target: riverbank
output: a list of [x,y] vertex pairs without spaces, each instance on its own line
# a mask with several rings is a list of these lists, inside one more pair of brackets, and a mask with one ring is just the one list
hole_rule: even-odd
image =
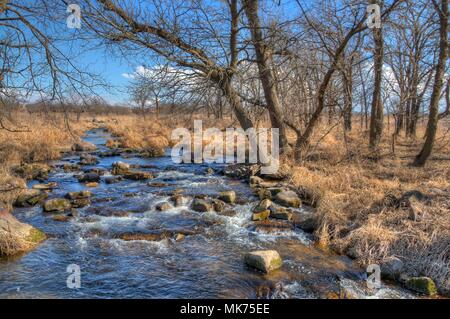
[[[401,140],[395,154],[389,154],[389,140],[383,141],[386,155],[376,163],[359,148],[358,136],[350,136],[345,147],[336,137],[340,133],[332,132],[301,166],[284,159],[283,171],[287,178],[283,183],[290,189],[295,190],[304,203],[315,207],[315,213],[297,225],[304,230],[313,233],[323,249],[331,249],[341,254],[350,256],[363,268],[370,264],[395,265],[395,273],[385,275],[405,285],[407,278],[423,276],[432,278],[441,294],[448,294],[449,266],[448,254],[449,240],[449,169],[445,157],[450,151],[447,146],[441,147],[426,169],[411,168],[406,165],[420,144]],[[147,121],[131,116],[119,116],[112,118],[85,118],[73,129],[74,135],[57,133],[63,126],[48,127],[42,124],[47,130],[20,133],[20,138],[3,135],[3,145],[8,145],[14,137],[14,147],[2,148],[14,150],[6,155],[8,172],[2,175],[3,185],[13,185],[12,189],[3,200],[9,203],[18,195],[14,192],[24,188],[24,182],[13,176],[9,169],[18,163],[47,160],[59,157],[61,151],[69,150],[85,129],[96,127],[106,127],[115,135],[108,146],[126,148],[131,151],[158,150],[170,144],[169,138],[170,126],[165,122]]]

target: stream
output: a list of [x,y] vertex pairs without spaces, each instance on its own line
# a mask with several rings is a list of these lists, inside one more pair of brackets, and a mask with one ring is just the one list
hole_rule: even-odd
[[[132,153],[107,157],[99,157],[100,162],[94,166],[82,166],[82,170],[97,168],[106,170],[98,187],[88,188],[77,180],[75,172],[65,172],[60,165],[79,162],[79,154],[74,153],[64,156],[62,160],[51,163],[55,168],[50,174],[48,182],[56,182],[59,187],[50,193],[49,198],[63,197],[69,192],[89,189],[92,193],[91,205],[78,209],[78,216],[66,222],[52,220],[51,214],[43,213],[41,206],[15,209],[13,213],[20,221],[31,224],[45,232],[49,238],[28,254],[0,259],[0,298],[257,298],[258,287],[277,285],[283,289],[273,294],[272,298],[328,298],[331,293],[338,294],[344,288],[360,298],[412,298],[410,294],[395,286],[385,286],[373,293],[368,293],[365,287],[365,271],[357,267],[346,257],[324,252],[316,247],[311,237],[299,229],[266,233],[253,226],[251,208],[259,202],[247,183],[220,175],[221,165],[174,164],[167,149],[166,156],[155,158],[141,158]],[[234,190],[241,201],[232,207],[236,216],[224,216],[213,212],[201,213],[190,210],[189,200],[182,206],[159,212],[155,207],[159,203],[167,201],[174,189],[181,189],[186,199],[199,194],[215,197],[222,191]],[[267,276],[246,267],[242,256],[249,251],[276,249],[283,259],[283,267]],[[104,183],[105,178],[111,177],[111,165],[118,161],[139,165],[139,170],[150,172],[156,177],[149,181],[124,180],[111,184]],[[170,239],[151,241],[118,239],[116,234],[151,231],[191,231],[181,242]],[[105,144],[111,137],[104,129],[96,129],[86,133],[85,140],[96,145],[99,152],[109,151]],[[70,290],[65,282],[70,274],[66,271],[69,264],[79,265],[81,272],[81,288]],[[207,167],[212,167],[216,173],[205,174]],[[308,208],[300,208],[297,213],[305,213]],[[31,181],[29,187],[38,182]]]

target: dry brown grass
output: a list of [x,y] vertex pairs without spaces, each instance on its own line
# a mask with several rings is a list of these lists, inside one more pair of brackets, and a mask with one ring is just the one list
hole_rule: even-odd
[[[372,160],[367,146],[367,138],[357,129],[344,140],[342,131],[338,128],[324,138],[318,129],[316,139],[321,138],[321,142],[313,148],[308,160],[299,166],[287,160],[292,168],[291,182],[298,187],[305,188],[318,199],[316,216],[319,227],[315,232],[321,243],[332,248],[341,253],[349,254],[360,264],[380,263],[389,256],[395,256],[403,260],[410,275],[424,275],[433,278],[443,290],[450,275],[450,135],[443,124],[440,132],[433,156],[424,169],[408,166],[419,151],[422,140],[410,141],[400,137],[392,154],[391,137],[385,136],[381,145],[382,157],[376,162]],[[389,194],[399,197],[406,192],[416,190],[428,196],[429,200],[421,204],[419,217],[411,219],[411,210],[407,207],[393,207],[385,203],[384,199]],[[421,127],[417,136],[423,135],[423,127]]]
[[59,158],[62,151],[70,150],[73,143],[78,140],[85,130],[92,126],[89,119],[86,117],[79,121],[75,121],[75,117],[70,116],[66,117],[61,114],[43,114],[22,112],[13,115],[15,122],[20,123],[20,127],[16,126],[10,127],[16,131],[0,130],[0,203],[7,207],[17,195],[21,188],[25,188],[25,183],[21,180],[11,174],[11,167],[24,163],[41,162]]
[[125,115],[121,116],[116,116],[111,119],[105,119],[106,123],[106,128],[117,137],[119,138],[120,146],[126,148],[145,148],[162,149],[169,146],[170,138],[170,130],[168,125],[164,121],[160,121],[154,118],[149,118],[145,119],[136,115]]

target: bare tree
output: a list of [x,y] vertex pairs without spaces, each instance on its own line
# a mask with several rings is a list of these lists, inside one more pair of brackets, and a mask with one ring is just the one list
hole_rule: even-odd
[[438,0],[432,0],[434,6],[439,16],[440,42],[438,62],[436,66],[435,76],[432,94],[429,109],[429,115],[426,133],[426,139],[421,151],[417,156],[414,162],[414,165],[419,166],[424,166],[431,153],[434,145],[438,126],[439,116],[439,103],[444,82],[444,77],[448,54],[448,0],[441,0],[439,5]]

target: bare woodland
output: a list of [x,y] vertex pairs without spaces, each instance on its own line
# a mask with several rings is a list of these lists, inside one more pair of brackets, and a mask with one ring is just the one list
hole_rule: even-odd
[[[78,1],[81,8],[81,29],[66,30],[66,9],[70,1],[42,0],[38,1],[8,1],[0,9],[0,134],[5,134],[4,141],[33,131],[32,123],[19,115],[24,113],[69,132],[55,144],[59,146],[83,130],[79,127],[84,116],[104,117],[114,132],[125,137],[134,134],[121,126],[125,121],[110,119],[136,114],[140,120],[130,124],[135,130],[152,131],[146,126],[161,122],[158,132],[177,124],[190,126],[193,118],[204,118],[211,126],[224,127],[232,125],[246,129],[259,126],[279,128],[280,149],[286,166],[291,168],[291,183],[308,190],[318,203],[315,233],[322,243],[341,253],[352,255],[364,265],[391,255],[403,255],[409,266],[434,277],[444,292],[448,287],[449,212],[450,148],[450,82],[448,56],[448,0],[325,0],[319,1],[225,0],[215,1],[193,0],[152,0],[144,1],[108,0]],[[129,105],[112,105],[96,93],[98,88],[111,89],[109,82],[77,62],[77,49],[86,52],[95,47],[142,69],[132,76],[124,93],[129,98]],[[377,203],[393,191],[422,187],[424,180],[446,193],[430,207],[429,219],[400,226],[401,204],[380,208]],[[366,7],[376,4],[380,7],[380,27],[371,27]],[[20,150],[30,159],[47,160],[54,155]],[[12,145],[0,143],[0,154],[10,153]],[[339,153],[339,157],[328,160],[322,149]],[[371,221],[371,214],[379,214],[386,224]],[[130,145],[142,145],[137,138],[129,137]],[[8,164],[4,154],[4,175],[9,177]],[[76,50],[68,49],[73,41],[77,43]]]

